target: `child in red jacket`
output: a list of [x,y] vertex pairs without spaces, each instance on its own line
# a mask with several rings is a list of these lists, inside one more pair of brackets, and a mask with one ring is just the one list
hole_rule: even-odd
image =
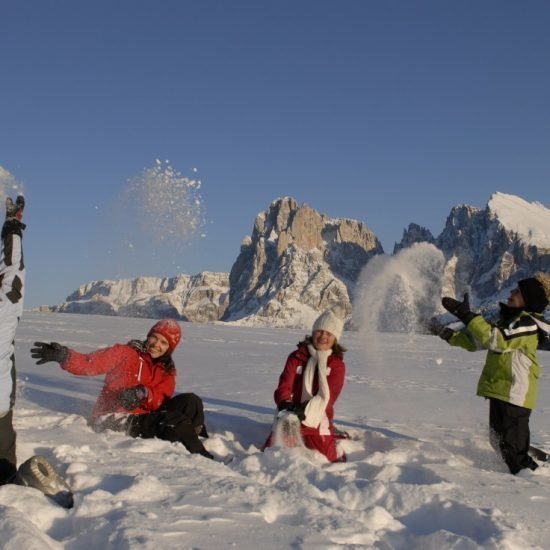
[[86,376],[105,375],[103,388],[95,404],[90,423],[94,430],[101,431],[108,429],[125,432],[132,437],[150,438],[156,437],[170,441],[179,441],[192,453],[198,453],[209,458],[214,458],[205,448],[198,435],[206,435],[202,400],[193,393],[180,394],[174,397],[176,370],[171,356],[181,338],[181,328],[175,320],[164,320],[156,323],[150,330],[145,341],[133,340],[126,344],[119,344],[87,354],[82,354],[57,343],[36,342],[31,352],[39,365],[51,361],[59,362],[62,368],[73,374]]
[[[274,394],[274,399],[279,411],[289,411],[297,415],[301,422],[301,434],[306,447],[319,452],[332,462],[345,461],[345,455],[338,455],[333,423],[334,405],[343,387],[345,375],[345,365],[343,359],[345,350],[339,343],[343,329],[343,309],[338,305],[321,314],[313,325],[312,334],[298,344],[298,349],[289,355]],[[266,443],[266,447],[273,445],[273,433]]]

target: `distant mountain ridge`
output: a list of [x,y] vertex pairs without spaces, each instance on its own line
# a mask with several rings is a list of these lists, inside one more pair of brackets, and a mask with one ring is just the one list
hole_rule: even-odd
[[530,203],[516,196],[495,192],[484,209],[464,205],[456,206],[451,210],[442,233],[435,239],[428,230],[411,223],[394,249],[394,253],[417,242],[430,242],[442,251],[446,260],[443,293],[460,296],[466,291],[470,292],[482,303],[503,298],[519,279],[531,276],[537,271],[550,271],[550,210],[539,203]]
[[203,272],[192,276],[184,274],[169,278],[143,277],[110,281],[95,281],[83,285],[67,298],[66,302],[51,309],[59,312],[127,316],[131,317],[174,318],[195,322],[208,322],[218,320],[223,315],[228,304],[229,281],[227,273]]
[[[53,308],[57,311],[147,317],[172,317],[193,322],[230,321],[238,324],[308,328],[319,312],[336,303],[343,304],[348,314],[352,312],[356,284],[362,270],[371,258],[384,252],[377,237],[363,222],[326,216],[290,197],[273,200],[267,210],[257,215],[251,235],[245,238],[230,274],[205,272],[192,276],[184,275],[168,278],[141,277],[116,281],[96,281],[82,286],[62,304]],[[437,237],[418,224],[411,223],[394,249],[394,254],[419,242],[428,242],[440,249],[445,257],[443,293],[458,296],[467,290],[481,303],[502,299],[517,281],[539,270],[550,271],[550,210],[539,203],[530,203],[514,195],[494,193],[484,209],[461,204],[451,210],[442,233]]]

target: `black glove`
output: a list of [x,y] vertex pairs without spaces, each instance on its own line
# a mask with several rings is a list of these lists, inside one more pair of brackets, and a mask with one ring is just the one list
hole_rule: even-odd
[[34,342],[35,347],[30,350],[33,359],[38,359],[35,364],[40,365],[49,362],[57,362],[61,364],[67,360],[69,356],[69,349],[56,342],[47,343],[45,342]]
[[431,334],[438,336],[444,340],[448,342],[455,331],[448,327],[442,324],[436,317],[432,317],[428,323],[427,327]]
[[19,195],[16,199],[15,204],[10,197],[6,197],[6,220],[13,219],[21,220],[23,212],[25,205],[25,200],[23,195]]
[[278,412],[283,411],[294,412],[295,408],[295,406],[293,402],[289,401],[285,401],[278,405]]
[[121,391],[118,397],[118,400],[122,407],[129,411],[135,409],[147,396],[148,392],[146,388],[142,385],[138,385],[133,387],[127,388]]
[[305,408],[308,402],[300,403],[296,404],[290,401],[286,401],[281,403],[278,407],[279,412],[283,411],[287,411],[296,414],[301,422],[305,419]]
[[305,409],[309,401],[305,401],[307,402],[296,404],[295,403],[294,412],[298,417],[301,422],[305,420]]
[[441,302],[444,308],[448,311],[455,316],[466,325],[477,315],[470,310],[469,297],[468,293],[465,293],[464,296],[463,301],[461,302],[449,297],[444,297]]

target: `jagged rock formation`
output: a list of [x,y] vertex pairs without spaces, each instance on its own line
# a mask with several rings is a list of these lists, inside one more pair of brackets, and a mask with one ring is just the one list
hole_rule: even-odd
[[229,281],[227,273],[203,272],[193,276],[181,275],[170,278],[142,277],[112,281],[96,281],[85,284],[67,298],[66,302],[59,306],[55,306],[52,310],[62,312],[128,316],[131,317],[172,318],[197,322],[207,322],[220,319],[228,305]]
[[409,246],[415,242],[433,242],[444,254],[446,261],[443,288],[445,294],[461,296],[463,292],[470,291],[480,303],[502,299],[519,279],[531,276],[537,271],[550,271],[550,210],[539,203],[529,203],[518,197],[501,193],[494,193],[484,210],[463,204],[452,209],[442,233],[435,240],[430,240],[431,232],[414,225],[413,230],[405,231],[401,243],[395,245],[397,250]]
[[422,227],[415,223],[410,223],[407,229],[403,231],[403,235],[402,240],[394,245],[393,254],[397,254],[401,250],[410,246],[415,243],[422,242],[435,243],[435,239],[432,234],[428,229]]
[[241,247],[241,251],[230,273],[230,295],[229,306],[223,319],[259,324],[263,322],[272,326],[309,327],[319,312],[337,303],[343,304],[347,312],[351,313],[351,302],[356,281],[362,269],[372,256],[383,252],[382,247],[376,236],[362,223],[354,220],[329,218],[306,205],[299,206],[292,197],[279,198],[271,204],[267,211],[257,216],[251,236],[246,238]]

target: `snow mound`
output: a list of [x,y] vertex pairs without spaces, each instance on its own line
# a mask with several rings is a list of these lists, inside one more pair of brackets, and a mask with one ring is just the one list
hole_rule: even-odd
[[[76,495],[72,511],[61,508],[36,490],[11,485],[0,487],[0,546],[9,550],[98,549],[265,548],[417,548],[506,549],[548,547],[550,527],[547,521],[550,485],[550,467],[543,465],[536,471],[510,476],[488,443],[486,405],[473,391],[483,356],[452,349],[438,338],[422,335],[345,333],[347,374],[345,387],[336,404],[337,425],[352,436],[339,442],[348,462],[330,464],[321,456],[284,448],[260,450],[271,429],[275,408],[272,395],[287,355],[298,341],[295,331],[215,325],[189,325],[174,357],[178,369],[177,392],[193,391],[204,398],[209,435],[204,444],[217,460],[189,454],[181,445],[165,441],[133,439],[110,431],[94,434],[80,414],[99,391],[102,377],[74,377],[51,363],[37,367],[30,358],[29,348],[35,340],[52,339],[86,352],[146,332],[151,320],[79,315],[26,313],[18,329],[16,353],[19,379],[15,418],[19,461],[41,453],[65,476]],[[532,415],[531,430],[535,444],[550,447],[550,409],[542,407]],[[361,349],[375,340],[379,353],[365,363]],[[550,403],[550,385],[541,377],[541,403]],[[549,354],[545,351],[541,360],[548,362]]]

